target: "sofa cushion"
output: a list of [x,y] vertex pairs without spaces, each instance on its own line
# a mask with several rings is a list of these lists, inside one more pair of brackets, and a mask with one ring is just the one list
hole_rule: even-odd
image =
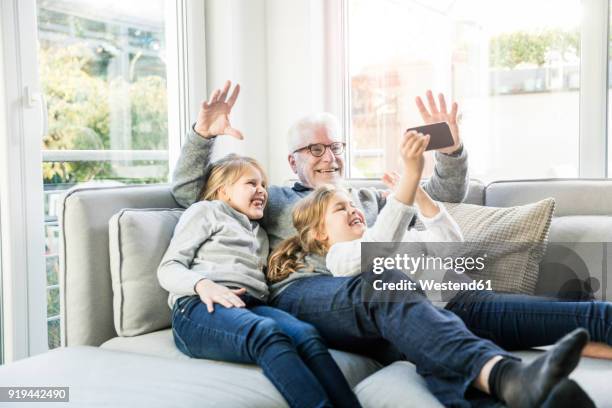
[[[191,358],[180,352],[174,343],[171,329],[168,329],[133,337],[117,337],[110,340],[100,346],[105,349],[151,355],[161,357],[185,360]],[[369,358],[355,354],[336,350],[330,350],[333,357],[346,377],[349,383],[352,387],[382,367],[379,363]],[[200,360],[203,362],[207,361],[216,364],[223,364],[242,369],[255,370],[259,371],[259,367],[247,365],[240,365],[232,363],[216,362],[209,360]]]
[[540,200],[549,197],[554,197],[556,202],[555,214],[559,216],[574,215],[605,215],[612,214],[612,179],[544,179],[542,180],[530,180],[498,181],[491,183],[486,187],[485,198],[485,205],[490,206],[505,207],[522,205]]
[[612,265],[607,259],[612,251],[612,216],[584,215],[555,217],[552,221],[549,243],[546,255],[540,264],[539,278],[536,290],[536,294],[556,297],[578,299],[592,299],[607,300],[612,299],[612,287],[607,283]]
[[[469,204],[445,203],[448,212],[455,219],[463,234],[465,242],[461,247],[462,255],[469,253],[479,254],[483,252],[487,255],[486,270],[471,275],[476,279],[490,279],[493,290],[507,292],[533,294],[538,280],[539,263],[544,256],[555,202],[549,198],[535,203],[520,206],[504,208],[490,207]],[[417,222],[417,228],[424,229],[423,223]]]
[[173,235],[174,228],[184,210],[178,209],[123,209],[109,220],[110,273],[112,278],[113,298],[113,309],[115,329],[120,336],[133,336],[154,331],[171,326],[170,311],[167,301],[168,294],[158,283],[156,271]]
[[444,407],[428,389],[425,381],[416,371],[416,367],[411,363],[407,361],[398,361],[380,370],[367,378],[357,385],[354,390],[364,408],[368,407],[377,408],[421,408],[425,407],[438,408]]
[[4,386],[56,386],[69,387],[69,404],[61,405],[73,408],[97,407],[130,408],[137,407],[162,408],[179,406],[183,408],[222,407],[287,408],[286,402],[270,381],[254,366],[224,363],[193,359],[171,359],[87,346],[76,346],[57,349],[4,366],[0,366],[0,383]]
[[[443,407],[440,403],[427,389],[424,379],[416,373],[416,367],[409,362],[401,361],[392,364],[380,370],[357,385],[354,389],[364,407],[389,408],[406,408]],[[598,408],[612,408],[612,399],[608,388],[609,378],[612,378],[612,362],[604,360],[588,358],[582,358],[577,368],[570,376],[589,394]],[[529,363],[541,355],[542,351],[532,350],[514,353],[525,362]]]

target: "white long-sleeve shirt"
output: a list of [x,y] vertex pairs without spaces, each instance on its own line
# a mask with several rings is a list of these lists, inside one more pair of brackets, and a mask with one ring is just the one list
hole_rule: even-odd
[[361,273],[361,242],[463,242],[463,237],[460,228],[441,203],[437,203],[440,210],[438,214],[430,218],[424,216],[417,210],[417,215],[427,229],[423,231],[413,229],[407,230],[416,208],[399,202],[392,194],[388,199],[387,203],[380,213],[375,223],[371,228],[367,229],[361,239],[336,243],[329,250],[326,257],[326,266],[334,276],[353,276]]

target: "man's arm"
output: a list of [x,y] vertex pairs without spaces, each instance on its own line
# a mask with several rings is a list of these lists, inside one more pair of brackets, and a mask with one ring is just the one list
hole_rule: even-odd
[[469,186],[468,161],[467,151],[461,146],[458,151],[450,155],[438,152],[435,152],[436,162],[432,176],[424,183],[423,188],[434,200],[446,202],[462,202],[467,195]]
[[188,134],[173,174],[173,178],[172,193],[176,201],[185,208],[197,201],[205,182],[215,138],[206,139],[199,136],[193,129]]
[[188,134],[173,175],[173,182],[172,193],[175,199],[181,206],[186,207],[197,201],[206,180],[214,139],[218,135],[229,135],[239,139],[243,138],[242,133],[230,125],[229,115],[233,106],[237,99],[240,89],[239,85],[235,86],[233,92],[227,97],[232,83],[227,80],[222,89],[217,89],[211,93],[209,100],[202,103],[196,122]]

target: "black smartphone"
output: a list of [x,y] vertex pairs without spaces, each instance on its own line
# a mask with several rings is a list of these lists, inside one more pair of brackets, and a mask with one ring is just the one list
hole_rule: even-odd
[[421,133],[425,135],[429,133],[430,139],[426,151],[439,149],[451,146],[454,144],[450,128],[447,122],[440,122],[432,124],[415,127],[407,129],[407,131],[414,130]]

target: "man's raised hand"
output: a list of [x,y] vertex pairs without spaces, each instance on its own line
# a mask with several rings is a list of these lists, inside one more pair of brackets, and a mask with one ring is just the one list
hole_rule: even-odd
[[434,99],[432,91],[430,89],[425,93],[429,110],[425,105],[421,97],[416,96],[416,104],[419,111],[425,124],[429,124],[441,122],[447,122],[450,128],[454,143],[453,145],[442,149],[438,149],[439,152],[447,154],[453,154],[461,145],[461,140],[457,120],[458,110],[458,106],[456,102],[453,102],[450,113],[448,112],[445,97],[441,92],[438,96],[439,107]]
[[240,91],[240,86],[236,84],[228,100],[228,94],[231,87],[231,82],[226,80],[223,89],[217,89],[212,92],[208,100],[202,103],[194,129],[199,135],[207,139],[220,135],[229,135],[239,139],[243,139],[243,135],[239,130],[232,127],[229,120],[229,115],[233,106],[237,99]]

